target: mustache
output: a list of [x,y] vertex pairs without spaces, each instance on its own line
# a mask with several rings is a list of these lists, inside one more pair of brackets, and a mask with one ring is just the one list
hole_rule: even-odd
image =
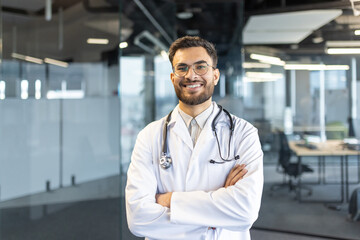
[[199,83],[205,85],[206,85],[206,81],[204,80],[194,80],[192,81],[190,80],[185,79],[180,81],[180,85],[193,84]]

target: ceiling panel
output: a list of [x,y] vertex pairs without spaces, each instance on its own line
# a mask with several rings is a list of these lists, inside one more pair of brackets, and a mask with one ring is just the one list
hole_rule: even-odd
[[342,14],[342,10],[335,9],[333,10],[316,10],[304,11],[285,13],[271,14],[251,16],[244,29],[244,44],[296,44],[300,42],[314,31]]

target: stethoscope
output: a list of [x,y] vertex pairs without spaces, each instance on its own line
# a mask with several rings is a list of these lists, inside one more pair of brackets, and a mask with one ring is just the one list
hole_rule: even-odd
[[[222,161],[216,161],[212,159],[208,161],[213,164],[223,164],[227,162],[238,160],[240,158],[239,154],[232,158],[229,158],[230,151],[231,145],[230,145],[232,137],[234,130],[234,123],[232,118],[230,114],[227,110],[223,109],[222,106],[218,105],[219,109],[218,113],[217,114],[213,120],[211,126],[216,138],[219,154]],[[222,157],[219,140],[217,134],[215,124],[216,126],[216,122],[222,111],[224,111],[228,117],[230,121],[230,134],[228,148],[229,149],[227,158],[226,159]],[[163,169],[167,169],[171,167],[172,163],[172,160],[170,156],[168,156],[167,151],[167,131],[168,125],[171,119],[172,110],[168,115],[165,122],[163,130],[163,138],[162,151],[160,159],[160,165]]]

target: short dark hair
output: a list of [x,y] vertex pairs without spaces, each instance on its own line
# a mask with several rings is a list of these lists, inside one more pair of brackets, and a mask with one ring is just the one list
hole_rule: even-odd
[[173,59],[175,54],[177,50],[186,48],[195,47],[203,47],[207,52],[212,59],[213,63],[213,67],[216,67],[218,59],[216,50],[214,44],[213,44],[206,40],[196,36],[196,37],[189,36],[186,36],[179,38],[171,44],[170,48],[169,49],[169,59],[172,65],[173,63]]

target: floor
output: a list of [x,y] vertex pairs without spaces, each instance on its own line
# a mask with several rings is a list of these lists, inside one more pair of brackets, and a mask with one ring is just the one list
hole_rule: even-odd
[[[125,214],[121,202],[124,198],[110,186],[116,186],[119,182],[119,177],[115,176],[93,182],[81,184],[64,189],[55,190],[37,195],[17,199],[0,203],[0,240],[53,240],[62,239],[116,240],[123,239],[128,240],[142,239],[132,236],[126,225]],[[349,220],[347,210],[349,205],[345,204],[333,205],[339,208],[330,209],[324,203],[300,203],[295,200],[295,194],[286,188],[271,193],[270,188],[273,184],[281,183],[283,179],[282,175],[276,172],[276,155],[264,158],[264,171],[265,181],[262,204],[258,219],[255,223],[251,232],[252,240],[319,240],[323,239],[360,240],[360,222],[353,222]],[[304,200],[339,199],[340,195],[340,185],[335,183],[340,179],[338,164],[329,162],[325,176],[325,180],[335,184],[308,185],[313,189],[313,194],[309,197],[304,196]],[[356,161],[351,161],[349,170],[352,182],[358,181]],[[316,182],[318,178],[316,170],[315,173],[304,178],[305,182]],[[316,159],[310,159],[309,164],[317,170]],[[352,184],[350,191],[360,186],[359,184]],[[98,193],[93,193],[94,189]]]

